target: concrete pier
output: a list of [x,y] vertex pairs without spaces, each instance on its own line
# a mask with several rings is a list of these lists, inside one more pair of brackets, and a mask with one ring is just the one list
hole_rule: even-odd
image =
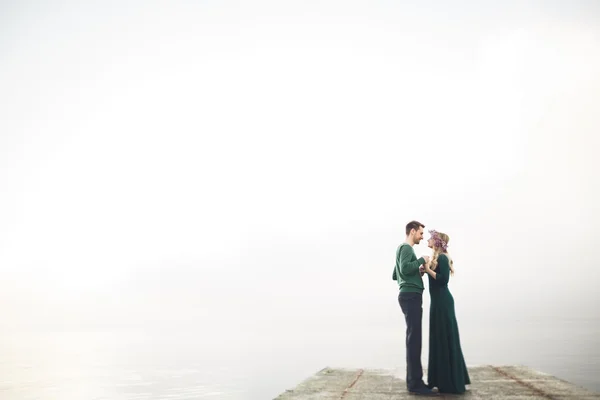
[[[437,398],[451,399],[486,400],[506,399],[517,400],[543,399],[548,400],[583,400],[600,399],[600,393],[593,392],[547,374],[542,373],[523,366],[477,366],[468,368],[472,384],[467,387],[467,392],[461,395],[438,394]],[[399,376],[398,372],[393,370],[374,370],[325,368],[301,383],[297,387],[279,395],[275,400],[396,400],[422,398],[408,393],[403,376]]]

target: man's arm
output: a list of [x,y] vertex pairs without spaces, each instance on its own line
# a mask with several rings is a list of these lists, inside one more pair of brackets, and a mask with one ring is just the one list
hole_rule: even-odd
[[419,273],[419,266],[425,263],[425,259],[422,257],[414,261],[408,261],[412,258],[413,252],[412,247],[408,246],[403,246],[400,252],[400,271],[405,275],[410,275]]

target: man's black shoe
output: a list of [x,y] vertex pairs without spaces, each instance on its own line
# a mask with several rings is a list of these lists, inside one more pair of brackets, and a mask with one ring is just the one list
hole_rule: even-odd
[[409,390],[409,394],[428,396],[437,396],[440,395],[436,392],[434,392],[430,389],[425,386],[424,386],[422,387],[421,387]]

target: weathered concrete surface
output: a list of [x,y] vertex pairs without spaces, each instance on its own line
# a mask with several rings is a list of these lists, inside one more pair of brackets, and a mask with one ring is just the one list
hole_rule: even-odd
[[[557,378],[522,366],[479,366],[468,368],[472,384],[467,387],[467,393],[460,395],[439,394],[437,398],[451,399],[486,400],[506,399],[515,400],[545,399],[558,400],[583,400],[600,399],[600,395]],[[425,396],[416,396],[408,393],[403,377],[398,376],[397,370],[374,370],[340,369],[325,368],[301,383],[294,390],[288,390],[277,397],[276,400],[395,400],[423,398]]]

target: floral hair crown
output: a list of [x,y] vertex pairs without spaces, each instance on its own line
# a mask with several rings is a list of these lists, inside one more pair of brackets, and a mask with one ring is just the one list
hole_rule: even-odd
[[434,242],[435,247],[440,248],[445,252],[447,251],[447,247],[448,245],[439,235],[437,231],[433,230],[429,230],[430,235],[431,233],[431,238]]

